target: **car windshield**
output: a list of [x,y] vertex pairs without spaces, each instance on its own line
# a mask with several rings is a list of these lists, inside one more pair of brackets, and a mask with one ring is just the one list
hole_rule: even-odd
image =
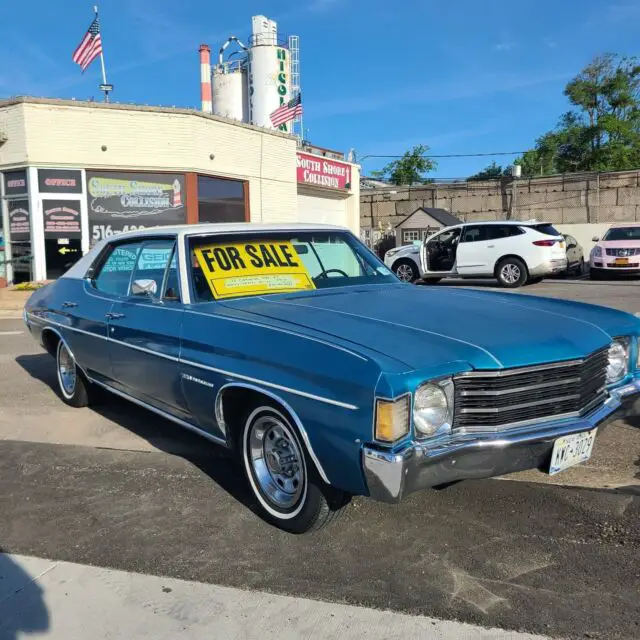
[[636,241],[640,240],[640,226],[636,227],[618,227],[610,228],[603,237],[603,240],[608,241],[618,241],[631,240]]
[[398,283],[397,278],[361,243],[348,232],[265,232],[230,236],[210,235],[191,238],[190,249],[194,298],[200,302],[241,297],[340,287],[358,284]]

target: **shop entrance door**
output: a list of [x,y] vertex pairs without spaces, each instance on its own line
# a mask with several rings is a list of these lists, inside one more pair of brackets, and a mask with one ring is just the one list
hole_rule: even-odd
[[47,279],[52,280],[61,276],[82,257],[81,240],[81,225],[80,200],[43,200],[43,212],[45,247],[45,258]]
[[82,255],[80,238],[60,238],[56,239],[45,239],[45,254],[47,279],[56,279],[65,273]]

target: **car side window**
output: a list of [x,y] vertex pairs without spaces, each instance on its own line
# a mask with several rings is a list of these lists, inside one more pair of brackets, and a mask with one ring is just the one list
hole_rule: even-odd
[[462,242],[473,242],[482,241],[487,239],[486,230],[488,225],[478,225],[476,226],[471,226],[465,227],[464,232],[462,239]]
[[[131,284],[128,294],[132,296],[152,297],[158,299],[168,297],[174,300],[178,298],[177,264],[174,260],[175,241],[171,239],[159,239],[147,241],[143,244],[139,252],[131,280]],[[167,292],[171,293],[171,296],[167,296]]]
[[516,225],[499,225],[487,225],[487,240],[494,240],[507,238],[520,235],[524,232]]
[[98,273],[93,279],[93,284],[96,289],[102,292],[122,296],[128,295],[131,280],[143,242],[138,241],[115,246],[102,265]]

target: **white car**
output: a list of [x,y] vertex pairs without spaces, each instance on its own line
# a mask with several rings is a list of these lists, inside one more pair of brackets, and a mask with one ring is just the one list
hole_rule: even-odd
[[495,277],[502,286],[512,288],[540,280],[545,276],[567,270],[567,256],[564,237],[549,223],[541,222],[502,221],[469,223],[448,227],[427,239],[421,245],[410,245],[390,250],[385,254],[384,262],[402,281],[411,282],[421,278],[426,282],[433,283],[447,277],[470,278]]

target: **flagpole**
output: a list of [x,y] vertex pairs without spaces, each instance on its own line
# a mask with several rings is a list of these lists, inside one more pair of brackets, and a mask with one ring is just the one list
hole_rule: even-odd
[[[104,99],[107,104],[109,101],[109,92],[112,88],[107,84],[107,80],[105,64],[103,51],[101,51],[100,56],[102,75],[103,83],[101,87],[100,87],[104,94]],[[98,6],[94,4],[94,9],[96,20],[98,17]]]

